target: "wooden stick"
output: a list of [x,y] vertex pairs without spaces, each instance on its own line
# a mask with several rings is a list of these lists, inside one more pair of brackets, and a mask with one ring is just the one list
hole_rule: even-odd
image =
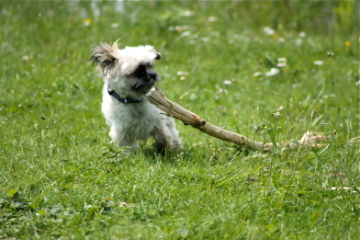
[[[200,117],[194,113],[186,109],[178,104],[167,99],[161,91],[157,88],[153,88],[149,93],[147,97],[149,101],[167,114],[182,121],[186,125],[190,125],[195,128],[209,135],[225,141],[230,142],[243,147],[250,149],[258,149],[266,152],[271,151],[274,147],[273,143],[264,143],[251,140],[240,134],[229,131],[211,124]],[[324,136],[320,133],[312,132],[306,132],[303,136],[301,140],[291,142],[281,147],[292,149],[296,149],[299,147],[320,147],[324,146],[323,142],[328,142],[329,138],[330,137]]]

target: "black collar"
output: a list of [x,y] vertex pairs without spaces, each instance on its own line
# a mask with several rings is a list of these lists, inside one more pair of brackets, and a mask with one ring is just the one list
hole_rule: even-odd
[[113,90],[108,90],[109,95],[113,96],[115,98],[120,102],[126,104],[135,103],[139,103],[143,101],[143,99],[138,100],[136,99],[128,98],[124,98],[119,95]]

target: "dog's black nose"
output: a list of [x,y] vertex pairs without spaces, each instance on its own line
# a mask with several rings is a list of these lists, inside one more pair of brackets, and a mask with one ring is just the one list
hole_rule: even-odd
[[152,79],[156,80],[157,78],[157,74],[155,73],[148,73],[148,80]]

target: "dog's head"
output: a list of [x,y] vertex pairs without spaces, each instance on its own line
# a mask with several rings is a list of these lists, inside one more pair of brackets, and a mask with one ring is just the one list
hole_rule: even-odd
[[134,47],[127,47],[123,49],[118,49],[117,42],[111,45],[111,46],[105,43],[102,43],[98,46],[94,48],[91,58],[96,65],[106,81],[117,86],[123,90],[130,91],[139,94],[145,94],[151,89],[159,78],[158,74],[152,69],[156,60],[160,59],[160,54],[150,45]]

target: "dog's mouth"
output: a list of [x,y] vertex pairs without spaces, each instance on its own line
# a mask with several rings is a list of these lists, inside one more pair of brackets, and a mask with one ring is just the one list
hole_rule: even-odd
[[140,65],[134,73],[133,73],[129,76],[132,80],[131,90],[138,93],[145,94],[151,89],[159,78],[158,74],[149,67],[150,66],[144,65]]
[[152,78],[145,81],[141,80],[137,81],[132,85],[131,90],[136,92],[144,94],[146,93],[155,85],[156,79]]

